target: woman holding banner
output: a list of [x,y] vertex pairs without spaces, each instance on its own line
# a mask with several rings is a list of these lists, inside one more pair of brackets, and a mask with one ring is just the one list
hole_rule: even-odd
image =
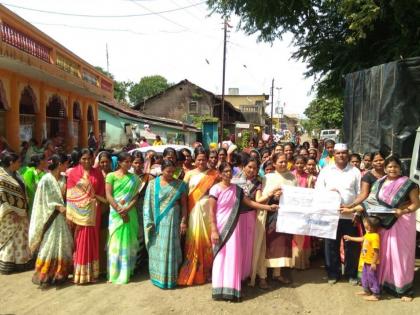
[[[259,275],[259,287],[266,290],[268,286],[266,279],[267,275],[267,268],[274,268],[273,274],[273,278],[284,284],[288,284],[291,282],[287,275],[281,273],[281,268],[288,268],[292,267],[292,235],[283,233],[276,233],[277,213],[268,213],[260,210],[257,214],[257,218],[255,231],[251,278],[250,284],[254,286],[256,276]],[[286,154],[274,154],[273,159],[276,172],[267,174],[263,180],[262,191],[257,192],[256,201],[261,203],[274,204],[278,204],[281,193],[281,185],[297,186],[295,177],[292,173],[288,171]]]

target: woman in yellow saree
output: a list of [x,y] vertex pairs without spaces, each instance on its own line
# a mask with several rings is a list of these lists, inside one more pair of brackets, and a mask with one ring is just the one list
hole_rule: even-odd
[[206,151],[201,147],[197,147],[194,152],[196,169],[189,172],[185,176],[184,181],[188,186],[188,226],[184,250],[185,259],[179,273],[178,284],[183,285],[203,284],[210,279],[212,266],[213,257],[212,246],[210,237],[209,200],[209,190],[215,184],[218,177],[218,171],[214,169],[208,169],[207,164],[208,157]]

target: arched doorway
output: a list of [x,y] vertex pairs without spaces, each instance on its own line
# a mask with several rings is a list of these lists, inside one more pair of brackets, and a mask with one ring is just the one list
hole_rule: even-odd
[[23,90],[21,94],[19,103],[20,125],[20,141],[28,141],[35,136],[35,127],[37,107],[36,98],[35,94],[30,86],[26,86]]
[[57,95],[55,94],[51,96],[47,104],[46,110],[47,124],[47,139],[52,139],[56,138],[57,140],[55,141],[56,145],[60,146],[64,146],[65,139],[66,135],[66,111],[63,100]]
[[76,146],[80,148],[81,144],[80,142],[81,136],[80,137],[81,127],[81,107],[79,103],[78,102],[74,102],[73,105],[73,130],[74,146]]
[[84,135],[87,136],[91,133],[90,132],[94,132],[94,117],[93,110],[91,105],[89,105],[87,115],[88,131],[88,135]]
[[6,111],[8,108],[8,106],[6,98],[6,93],[4,89],[3,83],[0,79],[0,135],[1,137],[5,137],[6,133],[6,126],[5,115]]

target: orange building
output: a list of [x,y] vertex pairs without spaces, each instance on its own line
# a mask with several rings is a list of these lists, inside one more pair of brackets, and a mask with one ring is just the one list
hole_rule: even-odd
[[0,136],[5,137],[11,148],[18,151],[22,141],[34,138],[40,142],[44,139],[51,139],[58,137],[64,140],[65,147],[69,150],[75,146],[83,147],[87,146],[88,133],[93,130],[97,138],[99,134],[98,115],[98,101],[111,101],[113,97],[113,81],[86,62],[32,25],[0,4]]

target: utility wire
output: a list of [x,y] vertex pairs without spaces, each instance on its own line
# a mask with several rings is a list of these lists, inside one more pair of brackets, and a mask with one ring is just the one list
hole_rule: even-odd
[[165,17],[161,16],[161,14],[169,13],[182,10],[201,5],[207,2],[203,1],[186,6],[182,7],[179,7],[162,11],[153,11],[147,8],[134,0],[129,1],[139,6],[148,11],[148,13],[135,14],[115,15],[94,15],[71,13],[55,11],[51,11],[38,9],[25,7],[6,3],[1,3],[1,4],[9,7],[16,8],[24,10],[56,15],[68,16],[88,18],[126,18],[146,16],[154,15],[158,15],[166,19]]

